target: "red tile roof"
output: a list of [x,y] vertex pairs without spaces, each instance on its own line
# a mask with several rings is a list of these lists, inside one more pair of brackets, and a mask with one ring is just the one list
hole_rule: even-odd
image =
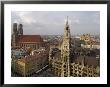
[[43,42],[43,40],[40,35],[22,35],[24,36],[20,36],[18,40],[18,42]]

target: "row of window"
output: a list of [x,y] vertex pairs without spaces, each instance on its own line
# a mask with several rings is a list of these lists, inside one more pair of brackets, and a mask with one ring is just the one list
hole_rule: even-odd
[[39,48],[39,44],[20,44],[21,47],[28,47],[35,48],[35,49]]

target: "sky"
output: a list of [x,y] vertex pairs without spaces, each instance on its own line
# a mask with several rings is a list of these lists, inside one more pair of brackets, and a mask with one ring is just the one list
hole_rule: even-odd
[[74,35],[80,34],[84,34],[88,33],[94,35],[100,34],[100,12],[98,11],[12,11],[11,14],[11,24],[16,23],[21,24],[19,23],[23,24],[23,26],[24,34],[37,35],[37,34],[42,35],[62,35],[64,32],[65,23],[68,15],[68,20],[71,34]]

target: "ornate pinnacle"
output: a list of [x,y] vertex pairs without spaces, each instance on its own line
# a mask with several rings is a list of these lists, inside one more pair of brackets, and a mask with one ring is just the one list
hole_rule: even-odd
[[67,15],[67,20],[66,25],[68,25],[68,17]]

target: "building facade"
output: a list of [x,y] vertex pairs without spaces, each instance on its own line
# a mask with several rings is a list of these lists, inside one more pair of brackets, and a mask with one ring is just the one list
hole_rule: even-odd
[[91,40],[90,34],[84,34],[80,36],[80,40],[83,40],[87,42]]
[[[68,20],[67,18],[66,24],[64,30],[63,41],[61,47],[57,48],[58,47],[54,47],[50,48],[49,57],[49,61],[50,67],[52,71],[56,76],[61,77],[95,77],[100,76],[99,60],[100,59],[92,58],[91,58],[87,56],[82,56],[84,57],[79,56],[71,55],[74,54],[74,50],[72,46],[71,45],[71,37],[70,30],[68,22]],[[81,38],[87,41],[91,40],[90,39],[88,35],[87,39]],[[79,52],[78,54],[80,54]]]
[[96,49],[100,49],[100,42],[97,41],[90,37],[92,36],[89,34],[84,34],[80,36],[80,40],[84,43],[81,43],[81,47],[83,48]]
[[45,51],[41,51],[40,53],[36,52],[32,55],[25,56],[21,56],[20,58],[20,55],[18,59],[16,56],[13,56],[12,61],[12,65],[13,73],[17,75],[18,76],[28,77],[33,75],[36,74],[37,71],[41,69],[48,64],[48,53]]

